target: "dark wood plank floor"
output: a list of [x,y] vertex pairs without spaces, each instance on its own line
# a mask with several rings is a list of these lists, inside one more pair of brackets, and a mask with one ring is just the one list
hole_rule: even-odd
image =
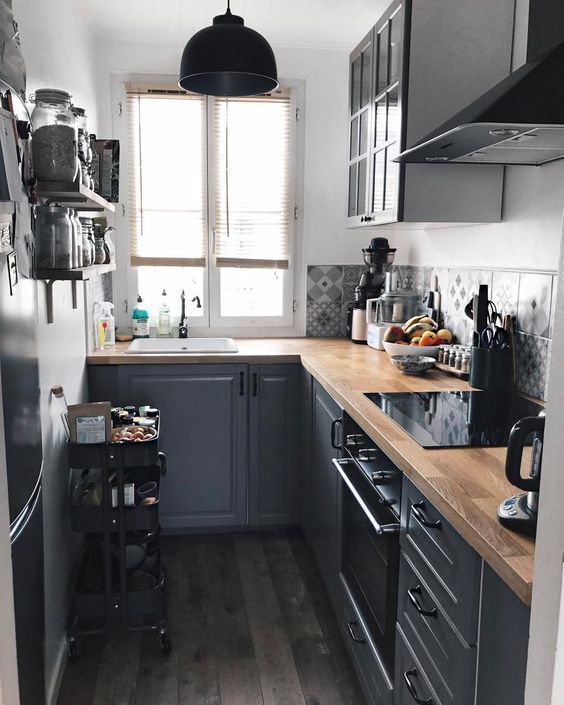
[[166,657],[160,652],[158,639],[155,633],[129,633],[117,628],[108,639],[96,638],[82,639],[80,660],[68,665],[63,679],[58,705],[365,705],[325,592],[308,546],[298,531],[184,536],[163,538],[163,553],[171,578],[170,633],[174,650]]

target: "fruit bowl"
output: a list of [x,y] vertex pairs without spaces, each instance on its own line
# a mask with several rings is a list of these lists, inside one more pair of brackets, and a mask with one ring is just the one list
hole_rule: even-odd
[[389,356],[408,356],[412,357],[421,356],[425,356],[435,358],[437,357],[440,346],[424,346],[400,344],[396,343],[382,342],[385,350]]
[[399,371],[407,375],[416,375],[422,373],[435,366],[435,358],[422,355],[418,356],[410,355],[391,355],[390,360]]

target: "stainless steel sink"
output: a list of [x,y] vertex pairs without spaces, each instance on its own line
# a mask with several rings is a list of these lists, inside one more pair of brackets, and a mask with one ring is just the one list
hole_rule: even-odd
[[158,355],[169,354],[179,355],[186,354],[217,353],[234,353],[238,352],[237,346],[232,338],[189,338],[185,339],[173,338],[145,338],[134,340],[126,350],[126,354],[160,354]]

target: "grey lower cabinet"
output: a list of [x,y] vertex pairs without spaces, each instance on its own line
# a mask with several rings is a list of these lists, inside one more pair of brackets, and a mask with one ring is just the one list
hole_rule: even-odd
[[300,423],[296,413],[299,403],[299,365],[195,364],[172,364],[166,365],[89,366],[90,397],[94,400],[111,399],[114,404],[149,404],[161,410],[161,448],[167,454],[169,473],[161,489],[161,521],[164,529],[175,531],[206,528],[254,525],[284,525],[298,522],[297,484],[299,477],[298,429]]
[[311,453],[310,506],[310,527],[311,545],[322,577],[333,604],[337,604],[337,583],[341,562],[341,543],[342,539],[341,520],[341,484],[340,477],[331,460],[339,455],[338,445],[342,429],[342,410],[315,380],[313,385]]
[[395,705],[414,705],[422,702],[434,705],[498,705],[502,703],[523,705],[528,642],[529,610],[461,537],[449,523],[411,482],[403,477],[400,544],[401,548],[395,669]]
[[249,524],[255,526],[296,524],[299,520],[299,506],[298,491],[300,455],[299,450],[299,404],[300,366],[294,365],[261,364],[249,366],[249,432],[248,436],[249,452]]

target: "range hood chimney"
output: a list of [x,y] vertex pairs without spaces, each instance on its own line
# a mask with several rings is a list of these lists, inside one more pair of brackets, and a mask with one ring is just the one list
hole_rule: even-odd
[[420,144],[401,153],[394,161],[401,163],[453,163],[517,165],[540,165],[564,158],[564,44],[562,30],[563,11],[559,0],[555,7],[553,27],[561,42],[538,56],[538,49],[546,44],[546,14],[541,28],[538,24],[538,5],[531,3],[529,19],[528,60],[525,64],[427,136]]

